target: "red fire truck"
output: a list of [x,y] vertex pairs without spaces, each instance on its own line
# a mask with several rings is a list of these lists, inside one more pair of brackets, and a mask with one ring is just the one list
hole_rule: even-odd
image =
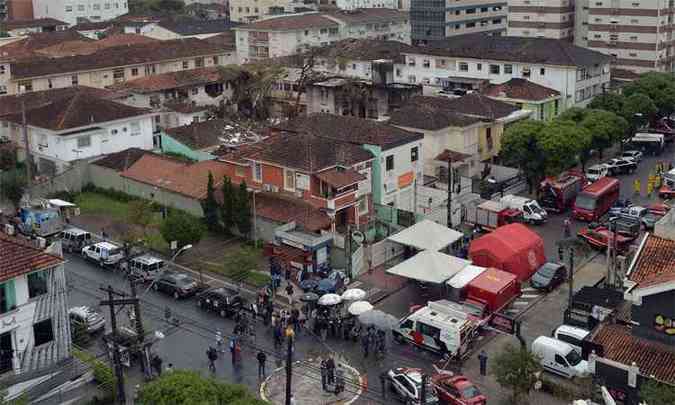
[[561,174],[558,178],[553,177],[547,178],[540,183],[539,192],[539,203],[545,210],[556,212],[563,212],[572,207],[577,195],[584,187],[588,183],[585,176],[582,171],[571,170]]

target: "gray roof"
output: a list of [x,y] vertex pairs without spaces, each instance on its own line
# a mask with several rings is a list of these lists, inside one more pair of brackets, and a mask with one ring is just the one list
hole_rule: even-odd
[[445,40],[433,41],[426,47],[419,47],[415,53],[440,56],[495,60],[499,61],[567,66],[588,66],[610,62],[610,56],[574,45],[568,41],[544,38],[515,37],[505,36],[491,36],[479,33],[454,36]]
[[238,25],[238,23],[232,22],[226,19],[203,20],[194,18],[179,18],[177,19],[169,19],[160,21],[158,25],[170,31],[184,36],[208,34],[219,33],[225,32]]

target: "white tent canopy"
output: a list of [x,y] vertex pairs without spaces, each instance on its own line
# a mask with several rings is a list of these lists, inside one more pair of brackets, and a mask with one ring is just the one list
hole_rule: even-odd
[[425,282],[440,284],[444,282],[457,273],[466,267],[470,265],[470,261],[435,251],[425,250],[391,268],[386,270],[387,273],[401,276]]
[[479,275],[483,273],[487,268],[471,265],[469,265],[457,273],[448,280],[446,284],[453,288],[457,289],[461,289]]
[[463,237],[462,233],[442,225],[436,223],[430,220],[425,219],[412,226],[405,229],[400,232],[389,237],[387,239],[394,242],[421,250],[440,251]]

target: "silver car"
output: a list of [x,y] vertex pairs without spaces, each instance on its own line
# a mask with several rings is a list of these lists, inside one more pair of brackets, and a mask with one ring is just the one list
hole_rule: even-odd
[[79,324],[85,326],[88,333],[93,334],[102,330],[105,326],[105,318],[101,314],[86,306],[81,306],[77,307],[69,308],[69,317],[72,327]]

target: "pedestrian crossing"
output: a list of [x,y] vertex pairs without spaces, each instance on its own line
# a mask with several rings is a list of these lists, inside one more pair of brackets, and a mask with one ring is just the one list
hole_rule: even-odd
[[511,316],[516,316],[528,308],[545,293],[535,289],[531,287],[524,287],[521,291],[521,296],[512,302],[503,312]]

